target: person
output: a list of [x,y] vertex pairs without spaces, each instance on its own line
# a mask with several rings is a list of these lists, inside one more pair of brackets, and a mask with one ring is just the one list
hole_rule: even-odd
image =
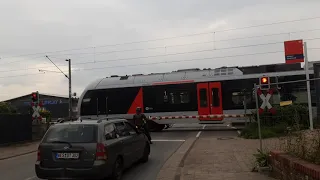
[[142,113],[142,111],[141,107],[137,107],[136,109],[136,113],[133,117],[133,122],[137,129],[138,128],[143,128],[144,132],[148,138],[148,139],[151,145],[152,143],[151,138],[147,124],[147,122],[148,118]]

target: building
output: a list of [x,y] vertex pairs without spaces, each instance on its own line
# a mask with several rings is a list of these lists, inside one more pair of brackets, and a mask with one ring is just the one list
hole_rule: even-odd
[[[47,94],[43,94],[39,93],[39,99],[42,103],[43,104],[43,108],[51,112],[52,116],[52,119],[63,118],[68,117],[69,115],[69,110],[68,112],[69,106],[69,98],[65,96],[53,95]],[[31,112],[31,92],[30,94],[3,101],[6,102],[17,109],[18,113],[25,114],[27,114]],[[72,99],[73,115],[71,116],[75,117],[77,112],[77,108],[78,98],[74,98]]]

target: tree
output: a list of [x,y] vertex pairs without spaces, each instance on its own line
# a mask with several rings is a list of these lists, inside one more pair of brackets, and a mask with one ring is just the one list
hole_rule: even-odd
[[9,104],[5,102],[0,102],[0,114],[16,114],[17,112],[17,110]]

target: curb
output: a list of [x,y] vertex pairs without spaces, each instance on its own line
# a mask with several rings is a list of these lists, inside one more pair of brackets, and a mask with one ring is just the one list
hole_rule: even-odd
[[12,158],[21,156],[29,154],[36,152],[38,151],[36,150],[32,150],[30,151],[29,151],[22,153],[17,154],[4,157],[0,158],[0,162],[2,160],[11,159]]
[[13,147],[19,147],[24,146],[28,144],[39,143],[41,139],[40,137],[40,139],[36,139],[23,141],[14,142],[10,143],[6,143],[0,144],[0,148]]
[[157,176],[157,180],[180,180],[181,175],[181,171],[184,165],[184,161],[194,145],[198,138],[190,138],[185,141],[185,142],[181,144],[179,148],[167,159],[165,163],[162,167]]

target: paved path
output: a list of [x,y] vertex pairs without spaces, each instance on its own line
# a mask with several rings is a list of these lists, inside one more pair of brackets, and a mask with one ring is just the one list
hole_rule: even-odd
[[[226,134],[208,131],[204,131],[194,145],[184,162],[184,165],[181,171],[181,175],[180,179],[187,180],[258,180],[269,180],[273,179],[259,173],[251,172],[254,161],[252,154],[256,153],[259,146],[258,140],[246,140],[232,136]],[[267,142],[266,146],[272,148],[273,144],[272,142]],[[232,139],[226,138],[228,137],[232,137]]]
[[0,147],[0,160],[6,159],[12,157],[21,155],[26,154],[37,151],[38,145],[39,142],[31,142],[29,143],[19,144],[8,146]]

